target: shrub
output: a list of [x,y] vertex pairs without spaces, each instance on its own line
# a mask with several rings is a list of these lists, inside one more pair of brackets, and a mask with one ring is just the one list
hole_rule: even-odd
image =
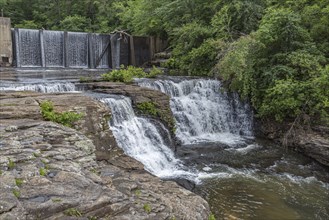
[[157,108],[157,104],[153,102],[144,102],[137,104],[137,106],[136,106],[139,111],[143,114],[145,114],[153,116],[158,116],[159,114],[159,112]]
[[134,77],[137,78],[142,78],[147,76],[145,72],[144,72],[142,68],[135,67],[131,66],[128,66],[125,70],[124,66],[121,66],[121,69],[117,70],[112,70],[111,72],[107,73],[106,73],[101,76],[103,80],[107,81],[116,82],[123,82],[127,83],[132,82]]
[[50,101],[45,101],[40,104],[41,110],[42,115],[45,120],[47,120],[62,124],[65,126],[70,127],[72,127],[74,122],[75,122],[82,118],[82,114],[75,113],[73,112],[67,112],[59,113],[54,111],[53,103]]

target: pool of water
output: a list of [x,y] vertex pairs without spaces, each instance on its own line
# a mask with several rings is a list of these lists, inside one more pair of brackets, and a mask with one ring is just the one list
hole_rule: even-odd
[[194,191],[204,197],[209,203],[212,213],[214,213],[217,219],[311,219],[329,219],[329,174],[328,169],[318,164],[312,160],[297,153],[267,141],[260,140],[254,141],[250,140],[242,144],[231,147],[215,143],[183,146],[179,147],[177,153],[184,163],[196,169],[200,172],[206,173],[206,178],[202,179],[201,183],[195,186]]

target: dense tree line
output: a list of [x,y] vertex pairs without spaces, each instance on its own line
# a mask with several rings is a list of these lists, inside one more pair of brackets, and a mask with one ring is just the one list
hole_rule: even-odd
[[244,98],[250,100],[259,117],[272,118],[278,120],[293,120],[329,123],[329,0],[83,0],[79,1],[67,0],[0,0],[0,8],[4,9],[5,15],[11,17],[15,26],[20,27],[55,29],[78,31],[108,32],[118,29],[123,29],[137,35],[156,35],[170,40],[170,48],[172,52],[172,57],[166,65],[182,74],[218,77],[223,80],[228,89],[238,92]]

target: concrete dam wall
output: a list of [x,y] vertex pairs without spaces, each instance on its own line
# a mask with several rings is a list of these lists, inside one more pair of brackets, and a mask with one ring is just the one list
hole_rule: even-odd
[[167,45],[167,42],[155,37],[143,37],[131,36],[122,32],[116,32],[112,34],[106,34],[75,32],[59,31],[24,29],[18,28],[10,29],[10,18],[0,18],[1,30],[0,46],[1,52],[1,56],[7,64],[0,64],[0,66],[6,66],[10,65],[19,68],[88,68],[92,69],[101,68],[118,68],[122,65],[142,66],[153,59],[154,54],[164,50]]
[[19,29],[15,27],[12,31],[14,43],[14,65],[17,67],[38,67],[51,68],[55,67],[80,68],[119,68],[122,64],[126,66],[128,65],[141,66],[152,59],[153,55],[159,47],[157,48],[155,41],[152,37],[133,37],[121,33],[107,34],[88,33],[78,32],[51,31],[45,30]]

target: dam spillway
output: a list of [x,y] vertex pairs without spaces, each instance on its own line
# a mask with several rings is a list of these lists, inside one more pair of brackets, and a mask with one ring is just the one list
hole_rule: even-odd
[[122,65],[126,66],[130,65],[137,66],[141,66],[151,60],[154,54],[163,50],[167,45],[165,41],[155,37],[132,36],[120,31],[109,34],[59,31],[24,29],[20,28],[11,29],[13,45],[13,66],[19,68],[65,68],[114,69],[118,68]]

